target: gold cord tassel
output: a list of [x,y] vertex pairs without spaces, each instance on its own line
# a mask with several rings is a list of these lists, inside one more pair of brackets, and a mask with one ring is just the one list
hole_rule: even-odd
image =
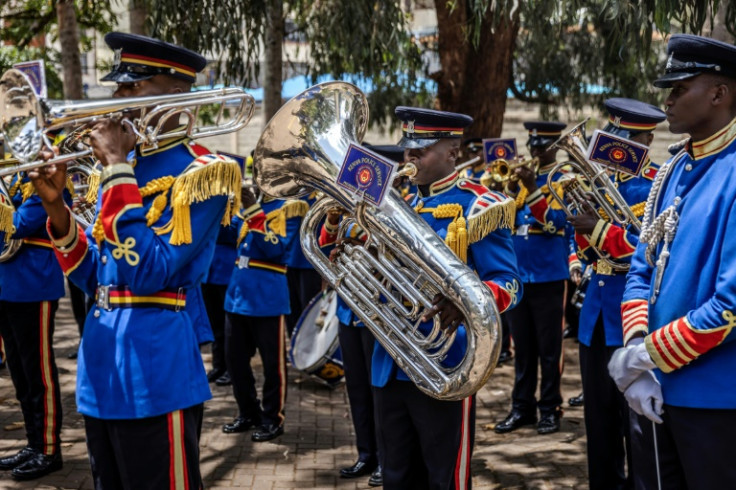
[[457,235],[456,233],[457,229],[457,225],[455,220],[448,225],[445,242],[452,251],[457,255]]
[[147,222],[147,226],[151,226],[158,221],[165,210],[167,205],[166,192],[158,195],[153,201],[149,209],[146,214]]
[[97,203],[98,199],[98,195],[100,183],[100,172],[93,172],[88,176],[87,181],[88,188],[87,193],[85,198],[86,202],[91,203]]
[[93,225],[92,235],[96,242],[99,247],[104,239],[104,230],[99,214],[98,214],[94,224]]
[[468,232],[466,226],[466,222],[465,218],[461,216],[456,221],[457,225],[456,226],[457,241],[456,248],[456,254],[461,261],[467,263],[468,236]]
[[13,232],[13,214],[15,211],[15,209],[10,202],[0,204],[0,231],[5,233],[4,241],[7,243],[10,239]]
[[246,237],[249,231],[249,227],[248,223],[244,222],[243,223],[237,240],[237,244],[238,248],[239,248],[242,242]]

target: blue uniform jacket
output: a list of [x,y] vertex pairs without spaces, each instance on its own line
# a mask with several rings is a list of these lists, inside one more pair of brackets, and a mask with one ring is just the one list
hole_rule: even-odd
[[[11,182],[9,189],[15,210],[12,214],[13,231],[7,239],[23,239],[23,244],[14,257],[0,264],[0,300],[15,302],[30,302],[52,300],[57,300],[65,295],[63,273],[55,257],[49,235],[46,229],[47,214],[29,179],[25,176],[16,175]],[[71,194],[65,190],[65,198],[67,205],[71,205]],[[2,233],[1,240],[7,235]]]
[[539,169],[537,180],[538,190],[520,202],[526,193],[523,189],[517,197],[517,209],[513,239],[514,249],[516,253],[522,283],[538,283],[569,279],[568,256],[569,246],[566,236],[566,214],[548,193],[547,176],[552,165]]
[[287,244],[283,262],[291,269],[312,269],[314,268],[304,255],[301,245],[301,239],[299,231],[304,217],[311,206],[316,200],[313,194],[305,198],[298,200],[289,200],[284,205],[284,210],[287,221],[287,227],[289,230],[289,241]]
[[219,285],[228,285],[237,257],[237,246],[238,230],[233,224],[227,225],[221,225],[218,234],[213,259],[210,265],[207,276],[204,282],[208,284]]
[[[85,233],[78,227],[72,227],[68,235],[54,240],[57,258],[70,279],[88,295],[94,297],[98,285],[128,287],[134,307],[109,307],[99,303],[92,308],[87,318],[79,353],[76,394],[78,410],[81,414],[104,419],[133,419],[156,416],[199,404],[211,397],[194,326],[187,308],[176,311],[183,295],[198,287],[205,276],[212,257],[221,220],[228,220],[232,209],[228,205],[229,197],[241,183],[238,164],[208,154],[204,148],[184,140],[161,142],[159,149],[143,156],[138,148],[134,162],[108,166],[102,170],[98,214],[94,225]],[[158,305],[168,301],[169,309]],[[111,305],[115,298],[108,294]]]
[[[645,256],[646,243],[640,243],[636,250],[628,277],[622,305],[624,328],[646,332],[645,344],[658,369],[654,370],[661,383],[665,403],[673,406],[722,409],[736,409],[736,336],[732,330],[736,323],[736,186],[736,119],[705,141],[690,142],[673,160],[671,172],[664,182],[655,211],[656,215],[673,205],[680,217],[675,236],[669,247],[671,254],[664,270],[660,293],[653,305],[650,300],[658,268],[649,265]],[[659,173],[664,177],[669,174],[664,165]],[[661,241],[656,249],[657,258],[662,249]]]
[[[450,205],[446,209],[450,210],[457,205],[460,214],[467,219],[471,210],[482,208],[494,218],[486,221],[487,226],[482,226],[474,230],[473,220],[468,220],[469,245],[467,251],[467,263],[491,289],[497,302],[499,311],[503,311],[516,305],[522,296],[521,285],[509,229],[513,215],[513,203],[503,194],[490,192],[486,188],[463,179],[458,179],[457,172],[431,185],[429,196],[416,196],[412,204],[438,235],[444,239],[447,235],[448,226],[454,221],[453,217],[435,217],[435,214],[446,216],[445,214],[432,212],[440,205]],[[392,377],[404,381],[409,379],[404,372],[398,369],[394,361],[382,346],[376,341],[372,358],[372,385],[379,387],[385,386]],[[464,356],[467,343],[467,336],[464,326],[459,326],[455,340],[443,364],[450,366],[456,365]]]
[[[298,230],[286,228],[288,224],[282,212],[283,200],[264,199],[263,205],[256,204],[243,212],[243,224],[237,223],[241,228],[242,241],[238,250],[238,259],[229,282],[225,302],[225,311],[246,316],[266,317],[290,314],[289,294],[286,273],[287,268],[284,262],[284,255],[288,242]],[[247,226],[244,238],[242,228]]]
[[[596,321],[602,316],[604,328],[605,342],[607,346],[623,346],[623,333],[620,306],[626,281],[626,272],[608,272],[606,267],[594,267],[594,271],[589,282],[580,315],[578,336],[581,343],[590,347]],[[608,226],[601,226],[596,229],[591,237],[591,241],[608,253],[619,263],[630,263],[634,251],[639,241],[638,232],[629,226],[625,231],[620,226],[612,224]],[[639,178],[618,173],[612,178],[622,196],[634,213],[641,220],[646,200],[658,167],[654,163],[650,163],[642,169]],[[598,256],[589,246],[588,240],[582,236],[575,236],[580,243],[578,251],[579,258],[586,264],[593,264],[597,262]]]

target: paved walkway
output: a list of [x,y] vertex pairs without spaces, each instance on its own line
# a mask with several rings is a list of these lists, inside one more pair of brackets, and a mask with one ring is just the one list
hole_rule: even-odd
[[[296,488],[341,489],[368,489],[367,477],[357,481],[340,479],[336,468],[351,465],[357,457],[344,384],[332,391],[290,367],[285,432],[282,437],[268,443],[252,443],[248,433],[228,435],[221,432],[222,424],[231,420],[236,413],[235,404],[230,387],[213,387],[213,399],[206,404],[201,447],[201,467],[206,489],[248,488],[261,490]],[[498,435],[482,427],[502,420],[510,406],[513,366],[505,365],[497,369],[486,387],[478,393],[477,430],[475,449],[472,462],[474,489],[552,489],[587,488],[585,473],[585,440],[581,408],[566,408],[560,433],[540,437],[532,427],[526,427],[510,434]],[[0,472],[0,489],[93,489],[86,452],[82,419],[75,409],[74,397],[76,362],[65,357],[77,346],[77,333],[67,300],[63,300],[58,313],[55,346],[60,373],[64,418],[62,433],[64,468],[44,478],[30,482],[14,482],[7,472]],[[11,454],[25,445],[19,408],[7,369],[0,371],[0,456]],[[562,386],[564,400],[579,393],[580,383],[577,359],[577,343],[565,340],[565,373]],[[210,356],[205,353],[205,361],[209,366]]]

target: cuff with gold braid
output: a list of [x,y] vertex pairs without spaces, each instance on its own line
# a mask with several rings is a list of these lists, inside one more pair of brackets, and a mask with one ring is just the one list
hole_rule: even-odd
[[52,227],[49,219],[46,226],[49,237],[54,248],[55,254],[63,271],[67,275],[77,268],[84,258],[88,249],[87,237],[84,232],[74,218],[70,209],[66,207],[69,217],[70,226],[68,232],[62,237],[54,237]]
[[623,339],[625,347],[637,334],[643,334],[645,337],[648,333],[648,302],[642,299],[626,301],[622,303],[621,308],[623,331]]

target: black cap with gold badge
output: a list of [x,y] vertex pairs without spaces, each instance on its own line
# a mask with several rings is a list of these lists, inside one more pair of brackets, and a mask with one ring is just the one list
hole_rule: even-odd
[[609,120],[603,131],[618,135],[618,136],[629,139],[639,133],[653,131],[656,127],[656,125],[666,119],[666,115],[662,110],[657,107],[647,103],[633,99],[623,98],[610,98],[603,102],[609,114]]
[[148,79],[160,73],[192,83],[196,80],[196,73],[202,70],[207,63],[206,58],[195,52],[182,47],[152,38],[140,35],[117,32],[113,32],[105,35],[105,41],[115,54],[113,70],[100,80],[121,83],[129,83]]
[[660,88],[670,88],[674,82],[691,78],[704,73],[711,73],[720,74],[732,78],[736,78],[736,46],[710,38],[688,34],[675,34],[669,39],[667,51],[669,56],[665,69],[665,74],[653,82],[654,86]]
[[397,106],[394,113],[402,122],[402,138],[397,145],[406,148],[425,148],[436,143],[441,139],[462,139],[464,129],[471,124],[473,120],[470,116],[463,114],[415,107]]
[[527,142],[527,147],[544,147],[548,146],[556,141],[560,138],[562,130],[566,127],[566,124],[555,121],[527,121],[523,123],[524,128],[528,130],[529,134],[529,138]]

